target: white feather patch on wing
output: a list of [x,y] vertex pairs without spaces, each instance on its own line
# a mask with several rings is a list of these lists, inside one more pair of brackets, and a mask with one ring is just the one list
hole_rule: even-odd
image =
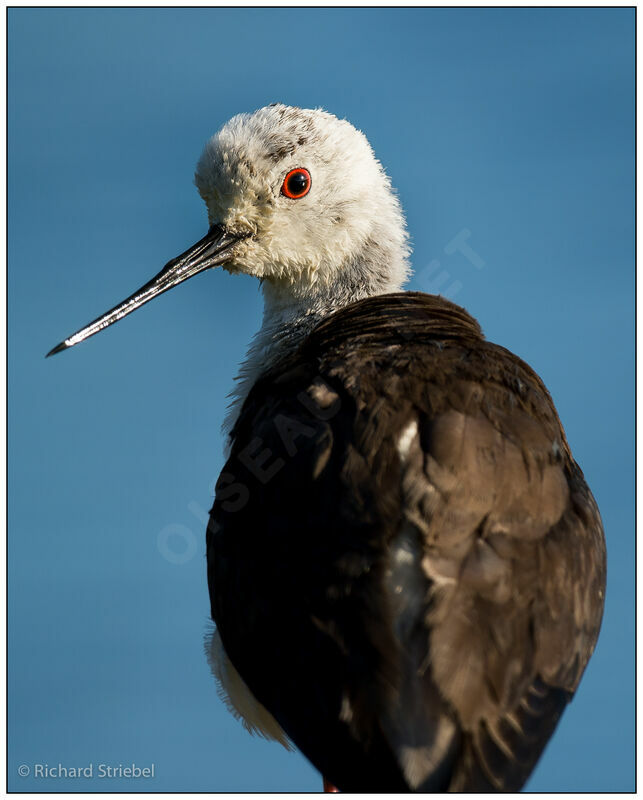
[[405,463],[408,456],[411,445],[418,433],[418,428],[417,421],[412,419],[405,427],[400,434],[398,441],[398,450],[402,463]]
[[206,634],[204,642],[205,653],[212,673],[217,683],[217,692],[233,716],[241,721],[243,725],[251,734],[260,736],[268,740],[277,741],[288,750],[294,750],[292,743],[274,718],[254,696],[226,654],[218,632],[215,628]]

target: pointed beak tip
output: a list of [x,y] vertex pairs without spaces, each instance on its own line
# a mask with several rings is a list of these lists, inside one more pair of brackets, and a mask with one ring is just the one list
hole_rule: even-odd
[[46,354],[45,358],[49,358],[51,356],[63,351],[63,350],[68,349],[69,346],[63,341],[56,346],[52,349]]

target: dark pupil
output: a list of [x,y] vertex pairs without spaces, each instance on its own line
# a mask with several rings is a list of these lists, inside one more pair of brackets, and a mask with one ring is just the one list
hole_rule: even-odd
[[298,195],[302,193],[306,190],[308,183],[308,177],[302,172],[296,172],[288,180],[287,187],[290,193],[294,195]]

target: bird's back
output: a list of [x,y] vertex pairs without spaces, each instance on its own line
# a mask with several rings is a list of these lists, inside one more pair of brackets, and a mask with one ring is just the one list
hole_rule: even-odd
[[219,480],[207,538],[209,582],[213,616],[228,656],[250,689],[302,751],[341,791],[518,790],[525,782],[576,687],[595,644],[602,614],[606,554],[598,509],[569,448],[550,396],[536,373],[507,350],[485,341],[476,322],[461,308],[439,297],[403,292],[360,301],[328,317],[301,345],[260,379],[247,398],[234,430],[232,452]]

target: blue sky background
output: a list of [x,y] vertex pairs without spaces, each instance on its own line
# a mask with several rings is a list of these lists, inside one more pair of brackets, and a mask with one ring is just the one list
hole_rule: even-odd
[[[204,234],[206,213],[192,183],[193,168],[207,137],[232,115],[276,101],[331,110],[365,131],[399,192],[413,237],[415,276],[409,288],[447,293],[478,317],[488,337],[516,352],[540,372],[555,400],[571,444],[602,510],[608,542],[609,582],[603,632],[585,679],[527,787],[532,790],[629,791],[634,789],[633,248],[633,105],[634,13],[631,9],[453,10],[237,10],[9,9],[9,668],[10,714],[9,784],[11,791],[318,790],[321,780],[303,757],[249,736],[220,703],[201,649],[209,609],[205,577],[204,520],[222,462],[220,426],[235,368],[260,320],[261,296],[255,281],[215,271],[194,279],[72,351],[44,361],[50,347],[140,286],[168,260]],[[124,764],[155,765],[154,780],[46,780],[17,776],[19,764]],[[467,237],[475,257],[450,248],[455,236]]]

